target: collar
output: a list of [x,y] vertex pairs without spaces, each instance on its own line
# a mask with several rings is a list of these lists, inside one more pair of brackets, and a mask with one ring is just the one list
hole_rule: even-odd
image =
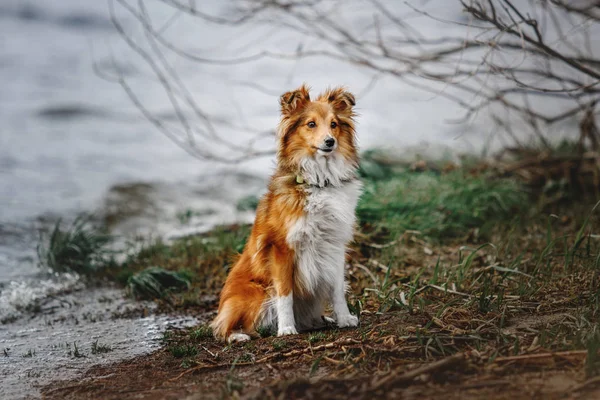
[[[295,180],[297,184],[301,185],[305,185],[310,187],[323,188],[330,186],[330,181],[326,179],[323,185],[319,185],[311,184],[307,183],[302,176],[298,174]],[[356,177],[350,177],[352,178],[342,179],[340,181],[342,184],[351,182],[356,179],[354,178]]]

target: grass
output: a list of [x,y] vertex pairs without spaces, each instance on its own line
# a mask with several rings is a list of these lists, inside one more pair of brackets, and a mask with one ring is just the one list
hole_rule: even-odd
[[69,356],[73,356],[75,358],[82,358],[86,357],[84,353],[81,352],[76,342],[73,342],[73,349],[68,351]]
[[73,272],[84,275],[92,274],[100,268],[114,263],[111,252],[107,246],[112,242],[112,237],[93,224],[89,216],[80,216],[65,230],[62,226],[62,221],[58,221],[48,236],[42,235],[37,249],[39,261],[41,265],[57,272]]
[[138,299],[148,300],[164,298],[170,291],[179,291],[189,289],[190,283],[190,279],[185,273],[181,272],[169,271],[159,267],[150,267],[135,274],[128,279],[127,288],[131,295]]
[[234,396],[238,393],[243,390],[244,386],[243,382],[235,373],[235,368],[239,358],[236,358],[233,362],[229,370],[225,380],[223,393],[224,392],[222,397],[230,396]]
[[101,354],[111,352],[113,351],[113,349],[110,345],[104,344],[99,343],[97,339],[96,341],[92,342],[91,351],[91,353],[95,355],[97,354]]
[[371,230],[385,235],[394,240],[407,230],[418,231],[430,239],[443,240],[468,234],[470,230],[477,228],[481,232],[487,232],[499,221],[513,220],[513,216],[525,213],[529,204],[525,193],[516,182],[507,179],[493,180],[485,176],[472,176],[463,171],[457,171],[442,175],[434,172],[417,173],[405,171],[377,180],[368,180],[357,209],[357,214],[363,226],[369,226]]
[[[22,356],[25,358],[31,358],[35,356],[36,354],[35,350],[30,349]],[[5,356],[8,356],[8,353],[5,349]]]
[[[180,239],[168,244],[158,241],[151,242],[144,245],[140,251],[129,255],[114,275],[129,282],[129,286],[134,293],[144,293],[145,297],[158,299],[160,303],[169,309],[180,308],[188,310],[199,309],[203,310],[215,303],[214,295],[223,285],[227,270],[233,259],[234,254],[242,250],[250,229],[246,226],[230,226],[217,228],[208,234]],[[153,281],[157,274],[150,277],[144,271],[151,265],[159,265],[161,269],[159,274],[174,285],[168,285],[171,289],[166,290],[165,284],[158,284]]]
[[201,325],[193,330],[190,334],[190,339],[194,340],[195,341],[200,341],[212,338],[213,334],[212,333],[212,328],[208,325]]
[[274,350],[276,351],[280,351],[286,348],[288,345],[286,341],[282,339],[274,339],[271,343]]
[[[419,342],[430,356],[448,353],[455,346],[436,335],[430,336],[431,330],[451,333],[472,334],[476,342],[485,343],[491,338],[497,343],[512,343],[513,352],[518,353],[534,344],[558,351],[597,346],[596,330],[599,312],[597,290],[592,283],[597,272],[600,246],[591,236],[590,219],[597,223],[598,216],[563,210],[571,214],[570,222],[554,228],[557,232],[550,232],[551,239],[548,243],[548,233],[542,218],[527,220],[525,226],[515,229],[498,229],[491,237],[492,243],[485,243],[478,246],[458,246],[448,255],[439,254],[423,259],[424,265],[412,267],[407,274],[399,260],[418,250],[422,242],[402,243],[404,248],[390,247],[369,255],[386,261],[380,263],[390,266],[378,288],[371,288],[363,294],[362,301],[369,310],[375,308],[381,312],[406,309],[411,315],[432,316],[428,324],[418,331]],[[555,313],[552,301],[559,303],[557,314],[569,309],[570,317],[544,324],[531,315],[533,309],[544,315]],[[516,332],[506,335],[502,331],[518,317],[527,325],[527,333]],[[448,245],[443,248],[447,252],[453,248]]]
[[167,347],[168,351],[176,358],[191,357],[198,355],[198,350],[196,346],[189,344],[174,344]]
[[221,287],[234,254],[242,250],[249,232],[250,226],[238,226],[218,227],[208,234],[178,239],[168,244],[158,240],[132,245],[136,250],[127,254],[123,262],[118,263],[113,259],[114,254],[109,249],[112,238],[104,233],[102,229],[88,222],[90,217],[81,216],[75,223],[65,230],[59,221],[49,236],[42,236],[38,249],[40,263],[57,272],[76,272],[86,276],[90,280],[102,281],[109,280],[122,284],[137,299],[154,299],[169,310],[176,308],[204,308],[215,300],[205,300],[204,296],[213,294]]
[[268,337],[273,336],[275,332],[274,332],[272,327],[264,326],[258,326],[256,330],[260,337]]
[[312,344],[323,341],[327,338],[327,335],[324,333],[326,332],[318,331],[317,332],[311,333],[308,337],[308,342]]

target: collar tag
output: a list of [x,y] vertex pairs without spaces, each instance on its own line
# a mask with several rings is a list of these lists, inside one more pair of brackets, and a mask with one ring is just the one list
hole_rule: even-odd
[[298,175],[296,177],[296,182],[299,184],[303,184],[304,182],[304,180],[302,176]]

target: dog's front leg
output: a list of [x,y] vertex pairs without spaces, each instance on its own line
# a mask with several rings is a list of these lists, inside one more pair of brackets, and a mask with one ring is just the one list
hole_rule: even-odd
[[333,289],[332,302],[335,319],[339,328],[350,327],[356,327],[358,324],[358,317],[351,314],[348,308],[345,295],[346,287],[344,268],[345,262],[345,253],[342,253],[338,260],[336,273],[337,275]]
[[291,291],[286,295],[278,295],[276,305],[277,309],[278,321],[278,331],[277,335],[280,336],[298,334],[295,325],[295,321],[293,307],[293,295]]
[[277,336],[297,334],[295,323],[294,311],[293,307],[294,303],[293,294],[293,255],[287,248],[282,249],[274,249],[272,262],[275,293],[275,305],[277,313],[277,319],[278,327]]

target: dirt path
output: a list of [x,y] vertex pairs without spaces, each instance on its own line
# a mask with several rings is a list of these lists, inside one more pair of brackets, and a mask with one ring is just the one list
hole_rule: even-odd
[[482,351],[478,351],[468,336],[450,338],[444,345],[457,349],[454,354],[425,358],[419,340],[409,335],[399,336],[391,334],[391,330],[407,322],[404,313],[395,312],[385,315],[365,315],[360,328],[352,330],[334,330],[303,334],[284,338],[262,338],[248,343],[225,347],[209,338],[196,341],[197,353],[192,360],[174,356],[174,349],[189,338],[184,331],[174,332],[169,345],[149,356],[140,357],[113,365],[92,368],[81,379],[53,383],[42,390],[45,399],[101,398],[106,399],[193,399],[238,397],[253,399],[283,399],[306,398],[324,399],[421,398],[472,399],[529,399],[600,398],[600,378],[586,379],[584,371],[586,351],[549,352],[538,347],[517,356],[496,357],[493,361]]

